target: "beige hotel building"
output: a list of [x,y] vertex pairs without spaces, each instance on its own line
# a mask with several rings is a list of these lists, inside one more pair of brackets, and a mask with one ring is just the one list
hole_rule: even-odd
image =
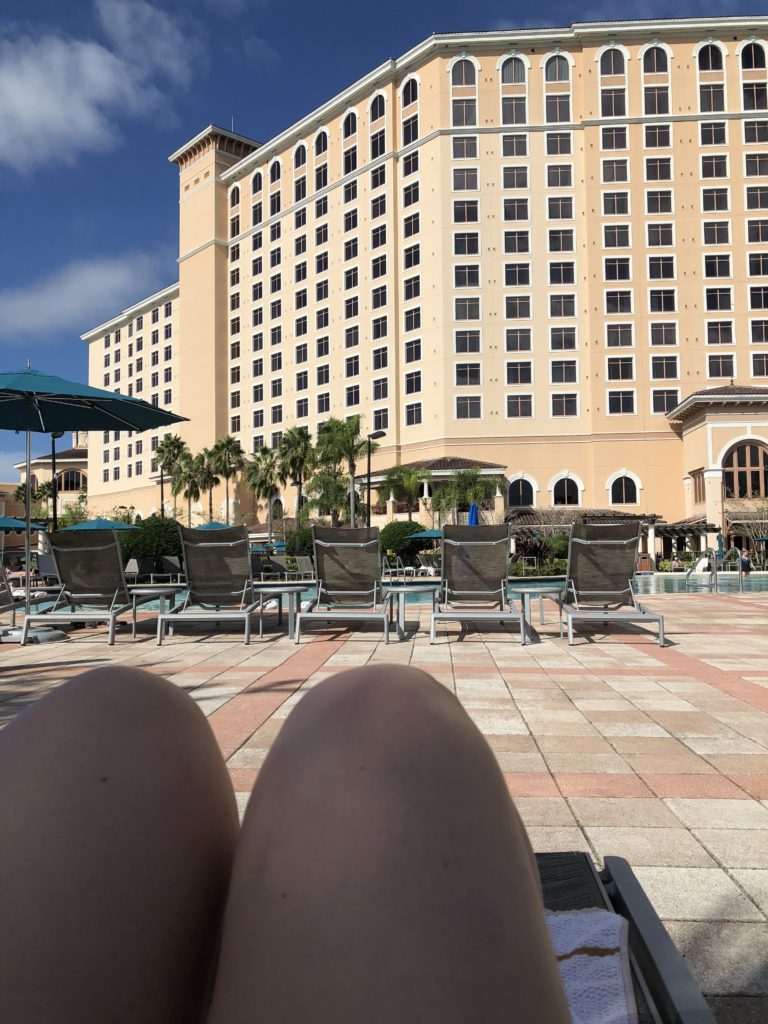
[[[398,463],[475,460],[506,481],[498,505],[547,507],[570,504],[721,524],[723,495],[766,495],[768,479],[768,17],[573,24],[566,28],[434,35],[397,59],[388,61],[264,144],[211,125],[170,156],[180,175],[179,281],[88,332],[90,383],[142,397],[190,417],[178,431],[195,451],[232,432],[246,451],[277,443],[286,427],[299,424],[314,434],[323,419],[360,413],[363,432],[387,431],[374,460],[374,473]],[[89,436],[89,505],[100,512],[121,504],[148,515],[160,504],[154,433]],[[252,522],[253,498],[241,494],[239,512]]]

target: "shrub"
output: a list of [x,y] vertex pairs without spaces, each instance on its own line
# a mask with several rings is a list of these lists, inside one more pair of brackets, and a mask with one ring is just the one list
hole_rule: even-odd
[[150,557],[154,559],[156,572],[162,570],[161,556],[181,556],[181,545],[176,519],[154,515],[138,522],[135,530],[119,531],[121,552],[125,563],[131,558]]
[[569,537],[565,534],[557,534],[550,538],[550,553],[552,558],[557,559],[567,559],[569,544]]
[[424,546],[424,541],[413,541],[409,539],[412,534],[424,531],[425,527],[416,521],[397,521],[387,524],[380,533],[380,545],[382,552],[392,551],[403,560],[404,564],[415,564],[417,552]]
[[285,537],[286,545],[286,553],[292,555],[311,555],[313,550],[312,535],[311,527],[301,527],[294,531],[286,531]]

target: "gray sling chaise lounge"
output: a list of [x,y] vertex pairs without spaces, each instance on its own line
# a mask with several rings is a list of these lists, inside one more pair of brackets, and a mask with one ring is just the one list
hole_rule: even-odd
[[435,643],[437,623],[443,621],[502,623],[518,622],[522,645],[527,642],[527,630],[523,610],[509,600],[507,588],[510,536],[508,525],[478,526],[447,526],[443,530],[440,609],[432,613],[430,627],[430,643]]
[[14,596],[13,592],[6,576],[5,570],[0,564],[0,614],[6,612],[10,612],[10,625],[15,628],[16,620],[15,616],[17,611],[23,611],[25,607],[25,601]]
[[575,524],[572,529],[569,551],[566,592],[561,607],[560,627],[562,636],[563,615],[567,622],[568,644],[574,643],[574,625],[584,624],[603,625],[612,622],[656,623],[659,646],[664,646],[664,621],[662,615],[651,611],[638,602],[632,590],[632,580],[635,570],[640,534],[640,525],[634,522],[629,524],[608,525],[600,524]]
[[254,592],[251,574],[251,563],[247,530],[242,526],[202,531],[179,526],[188,590],[183,604],[158,616],[157,643],[162,644],[167,627],[188,622],[238,623],[243,627],[245,644],[249,644],[253,617],[258,616],[260,637],[263,632],[263,599]]
[[131,612],[134,636],[136,625],[136,606],[152,599],[148,596],[134,602],[127,588],[117,534],[114,530],[95,530],[91,531],[62,531],[50,534],[48,539],[62,587],[52,598],[54,603],[50,609],[32,613],[26,616],[22,632],[22,645],[27,642],[29,628],[35,621],[46,625],[107,622],[109,626],[109,645],[114,644],[117,618]]
[[365,528],[347,529],[313,526],[314,560],[317,576],[317,597],[311,610],[300,612],[296,618],[295,642],[299,643],[302,624],[314,622],[348,621],[375,622],[382,626],[385,643],[388,643],[388,609],[382,586],[378,528]]

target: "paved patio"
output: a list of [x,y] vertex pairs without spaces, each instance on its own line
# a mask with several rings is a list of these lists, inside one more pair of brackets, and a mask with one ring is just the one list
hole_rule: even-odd
[[436,646],[427,643],[428,608],[407,606],[411,639],[384,646],[376,632],[349,633],[340,628],[309,636],[298,648],[277,627],[247,648],[237,638],[199,632],[170,638],[162,648],[155,647],[150,620],[136,641],[123,629],[111,650],[101,630],[80,630],[66,644],[0,648],[0,723],[5,723],[54,686],[86,668],[111,662],[135,666],[165,675],[189,692],[209,719],[226,760],[242,809],[267,751],[290,710],[308,688],[337,670],[368,663],[410,664],[430,672],[456,694],[491,745],[537,850],[587,850],[599,862],[606,853],[627,857],[722,1021],[768,1020],[768,595],[721,596],[705,594],[659,596],[645,602],[665,614],[669,646],[660,650],[651,633],[637,629],[582,635],[572,649],[559,637],[553,605],[539,630],[543,642],[521,648],[516,634],[502,629],[460,636],[458,626],[442,627]]

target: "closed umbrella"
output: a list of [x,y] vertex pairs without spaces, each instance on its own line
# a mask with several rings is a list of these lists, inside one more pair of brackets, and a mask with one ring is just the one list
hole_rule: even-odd
[[[31,479],[31,433],[36,432],[48,434],[71,430],[126,430],[138,431],[170,425],[187,419],[143,401],[27,368],[21,371],[0,373],[0,428],[26,433],[26,480]],[[26,500],[25,547],[27,566],[30,561],[30,503]],[[27,573],[26,594],[26,612],[29,612],[29,577]]]
[[468,520],[468,526],[477,526],[479,523],[479,517],[478,508],[477,504],[473,502],[469,507]]

